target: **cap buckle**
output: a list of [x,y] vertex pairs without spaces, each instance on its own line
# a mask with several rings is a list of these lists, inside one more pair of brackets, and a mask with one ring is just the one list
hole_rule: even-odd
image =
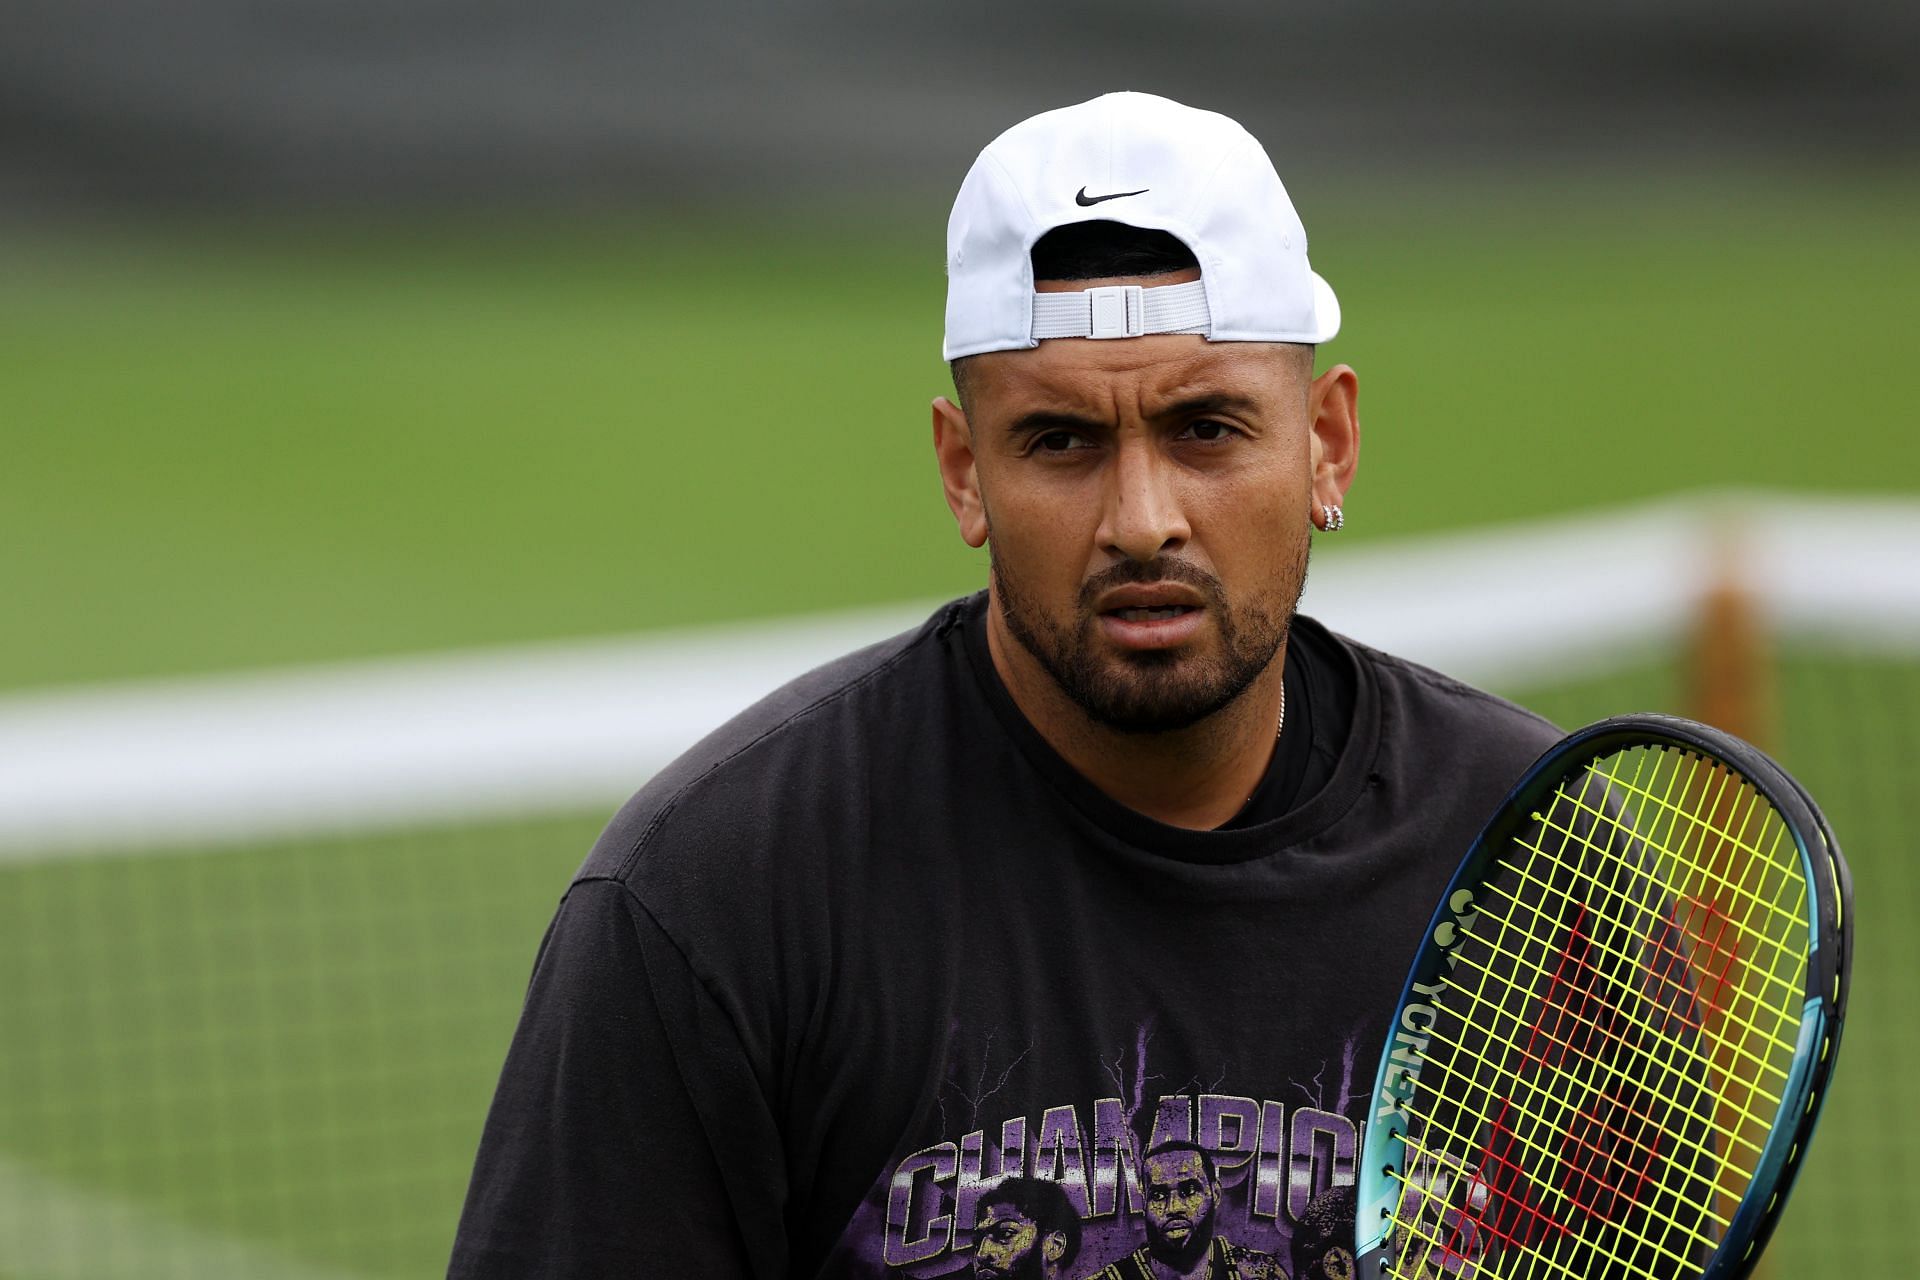
[[1095,339],[1106,339],[1142,336],[1146,332],[1144,288],[1136,284],[1091,288],[1084,291],[1090,306],[1090,328],[1088,336]]

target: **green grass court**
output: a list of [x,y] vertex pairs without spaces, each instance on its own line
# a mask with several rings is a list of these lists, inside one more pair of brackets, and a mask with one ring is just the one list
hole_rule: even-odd
[[[0,588],[21,625],[0,629],[0,688],[246,667],[781,614],[972,589],[984,568],[953,536],[928,456],[925,399],[941,390],[939,239],[822,226],[791,242],[736,228],[270,234],[258,226],[134,238],[0,238],[0,384],[9,388],[0,483]],[[266,846],[0,865],[0,1193],[0,1278],[201,1275],[222,1241],[295,1277],[424,1276],[443,1267],[475,1140],[542,925],[606,814]],[[1499,198],[1306,209],[1318,267],[1341,291],[1349,330],[1323,354],[1361,369],[1366,448],[1347,538],[1402,535],[1621,502],[1715,482],[1837,491],[1917,491],[1908,313],[1920,276],[1908,191],[1870,184],[1793,197],[1738,184],[1587,214],[1526,187]],[[1872,1077],[1920,1049],[1900,985],[1920,964],[1902,917],[1920,895],[1892,821],[1920,750],[1920,665],[1790,650],[1780,668],[1778,752],[1826,804],[1861,886],[1858,974],[1838,1090],[1770,1261],[1774,1277],[1901,1272],[1918,1136],[1904,1112],[1883,1115]],[[1636,660],[1621,672],[1559,689],[1508,690],[1567,724],[1622,710],[1675,706],[1677,670]],[[67,1222],[49,1187],[121,1228],[55,1240],[58,1265],[21,1243]],[[143,1234],[154,1220],[181,1226],[185,1237]]]

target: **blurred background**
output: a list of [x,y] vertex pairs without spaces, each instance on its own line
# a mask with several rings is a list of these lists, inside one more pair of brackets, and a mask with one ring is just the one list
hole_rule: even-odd
[[926,401],[949,388],[939,354],[945,207],[976,150],[1019,118],[1116,88],[1149,89],[1234,115],[1269,145],[1347,323],[1320,357],[1360,369],[1365,458],[1340,539],[1316,558],[1313,606],[1336,625],[1443,663],[1570,724],[1629,709],[1691,711],[1761,740],[1824,799],[1863,896],[1853,1017],[1833,1105],[1768,1263],[1777,1277],[1902,1271],[1896,1236],[1916,1204],[1916,1124],[1867,1088],[1920,1047],[1898,989],[1920,969],[1905,918],[1920,902],[1892,809],[1920,779],[1920,462],[1912,300],[1920,290],[1920,8],[1860,3],[1282,4],[1216,0],[907,7],[866,2],[510,5],[478,0],[9,0],[0,39],[0,1267],[0,1278],[428,1276],[443,1268],[479,1127],[543,923],[608,812],[665,758],[763,687],[984,583],[985,562],[954,535],[931,462]]

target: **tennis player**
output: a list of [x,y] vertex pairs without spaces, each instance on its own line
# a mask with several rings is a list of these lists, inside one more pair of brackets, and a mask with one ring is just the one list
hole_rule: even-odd
[[[1360,448],[1357,374],[1314,358],[1340,326],[1334,291],[1309,268],[1306,234],[1265,150],[1228,117],[1126,92],[1033,117],[989,144],[963,182],[948,225],[946,344],[957,396],[933,401],[935,460],[962,539],[991,553],[987,590],[943,607],[917,629],[804,676],[725,726],[648,784],[614,819],[571,885],[545,938],[482,1140],[450,1267],[452,1276],[865,1277],[994,1273],[1007,1249],[983,1242],[1010,1202],[991,1193],[1014,1178],[1053,1183],[1081,1221],[1066,1280],[1139,1264],[1155,1277],[1227,1277],[1240,1259],[1273,1275],[1310,1210],[1317,1241],[1334,1190],[1353,1183],[1370,1068],[1431,905],[1482,821],[1555,732],[1516,707],[1344,638],[1295,612],[1313,538],[1339,531]],[[1206,1223],[1155,1208],[1149,1152],[1204,1153]]]

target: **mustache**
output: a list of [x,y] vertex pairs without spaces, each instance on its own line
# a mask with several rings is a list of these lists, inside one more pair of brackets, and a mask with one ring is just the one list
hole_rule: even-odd
[[1129,585],[1148,585],[1163,582],[1176,582],[1193,587],[1206,597],[1210,605],[1219,606],[1223,595],[1219,578],[1182,559],[1157,556],[1150,561],[1123,560],[1086,580],[1079,593],[1079,605],[1083,611],[1091,611],[1094,601],[1103,593],[1117,587]]

